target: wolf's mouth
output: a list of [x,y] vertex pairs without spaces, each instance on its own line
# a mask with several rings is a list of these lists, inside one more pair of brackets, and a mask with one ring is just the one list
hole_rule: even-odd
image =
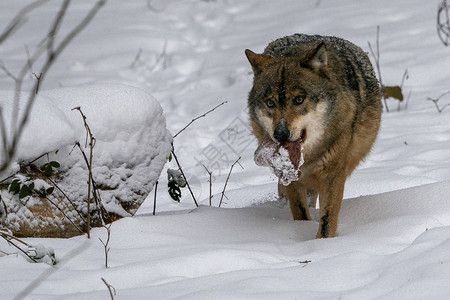
[[300,136],[300,138],[295,141],[299,143],[301,144],[305,142],[306,138],[306,129],[302,129]]

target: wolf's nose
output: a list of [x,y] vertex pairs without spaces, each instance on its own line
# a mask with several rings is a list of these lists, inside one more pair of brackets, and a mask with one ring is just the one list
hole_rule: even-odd
[[283,143],[288,141],[290,136],[290,132],[286,124],[286,121],[283,119],[281,119],[275,128],[273,136],[279,143]]

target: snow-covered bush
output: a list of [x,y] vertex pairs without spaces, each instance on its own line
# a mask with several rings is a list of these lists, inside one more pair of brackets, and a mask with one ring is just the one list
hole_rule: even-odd
[[[40,93],[20,142],[17,158],[9,173],[17,175],[1,183],[1,196],[8,212],[0,225],[10,229],[19,236],[30,235],[70,236],[80,232],[84,225],[84,220],[87,213],[87,196],[88,166],[83,152],[86,136],[84,124],[78,112],[71,109],[78,106],[82,108],[96,141],[94,147],[94,156],[92,164],[92,173],[96,188],[92,193],[97,193],[91,203],[94,225],[102,225],[101,215],[107,213],[110,220],[133,215],[152,189],[170,154],[172,138],[166,127],[165,119],[160,104],[148,94],[138,89],[118,84],[102,84],[58,89]],[[0,103],[4,110],[5,116],[9,116],[13,106],[9,105],[13,92],[0,92]],[[31,192],[37,188],[49,189],[47,184],[56,188],[49,194]]]

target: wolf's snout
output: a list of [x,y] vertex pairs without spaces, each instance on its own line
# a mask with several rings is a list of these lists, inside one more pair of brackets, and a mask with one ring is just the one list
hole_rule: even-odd
[[285,119],[281,119],[275,128],[273,136],[279,143],[283,143],[288,141],[290,136],[290,132],[287,126]]

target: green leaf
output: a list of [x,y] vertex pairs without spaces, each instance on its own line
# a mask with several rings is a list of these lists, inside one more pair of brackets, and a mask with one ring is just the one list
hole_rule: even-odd
[[[19,199],[20,199],[30,196],[31,194],[32,189],[30,189],[30,187],[26,185],[23,185],[20,190],[19,193]],[[34,184],[33,185],[34,187]]]
[[400,101],[403,101],[404,96],[403,98],[402,90],[400,86],[385,86],[383,89],[384,97],[387,98],[394,98]]
[[172,160],[172,153],[170,153],[168,161],[171,162]]
[[49,162],[49,165],[54,168],[59,168],[60,166],[60,164],[56,161],[53,161]]
[[16,178],[17,179],[14,179],[11,183],[9,187],[9,192],[14,194],[18,194],[20,190],[20,180]]
[[51,176],[53,174],[53,170],[51,165],[47,163],[42,166],[42,169],[43,173],[47,176]]
[[49,176],[53,175],[54,171],[53,168],[55,168],[55,169],[60,167],[60,164],[56,161],[51,161],[45,164],[41,167],[42,172],[47,176]]

